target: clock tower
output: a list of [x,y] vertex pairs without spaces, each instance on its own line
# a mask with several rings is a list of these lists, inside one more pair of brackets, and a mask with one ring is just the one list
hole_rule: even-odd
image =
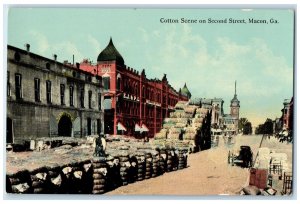
[[235,93],[233,99],[231,100],[230,111],[231,109],[230,114],[231,116],[234,121],[236,133],[238,132],[238,126],[239,116],[240,102],[237,98],[236,89],[236,80],[235,83]]

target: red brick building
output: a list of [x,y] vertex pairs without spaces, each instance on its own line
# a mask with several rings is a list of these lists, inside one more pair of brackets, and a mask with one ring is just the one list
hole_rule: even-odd
[[93,73],[102,77],[104,92],[104,101],[103,99],[105,114],[105,133],[112,134],[119,134],[132,135],[136,137],[141,137],[145,135],[151,137],[162,128],[163,119],[169,116],[170,112],[172,112],[176,103],[183,100],[188,101],[191,95],[185,84],[182,90],[180,89],[178,93],[168,82],[166,74],[160,79],[148,79],[144,70],[140,73],[132,68],[128,67],[124,64],[124,60],[113,44],[112,39],[110,41],[106,48],[98,55],[97,64],[93,65],[85,59],[80,65],[80,69]]
[[285,99],[283,103],[284,107],[281,111],[282,111],[282,116],[283,128],[288,130],[292,130],[293,128],[293,110],[294,108],[293,97],[290,99]]

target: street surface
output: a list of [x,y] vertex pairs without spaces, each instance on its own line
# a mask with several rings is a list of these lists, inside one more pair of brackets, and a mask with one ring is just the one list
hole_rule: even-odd
[[[233,139],[234,144],[228,144],[228,141],[222,137],[220,137],[218,145],[208,150],[189,155],[188,162],[188,168],[164,174],[164,175],[154,178],[137,182],[120,187],[112,191],[106,193],[106,195],[186,195],[239,195],[242,188],[248,186],[249,178],[249,169],[229,165],[227,159],[229,150],[239,149],[240,145],[249,145],[253,152],[253,158],[254,160],[262,139],[262,135],[253,135],[251,136],[236,136],[234,140]],[[288,160],[292,162],[292,144],[279,143],[277,139],[264,137],[262,144],[262,147],[267,147],[275,149],[276,152],[284,152],[288,154]]]

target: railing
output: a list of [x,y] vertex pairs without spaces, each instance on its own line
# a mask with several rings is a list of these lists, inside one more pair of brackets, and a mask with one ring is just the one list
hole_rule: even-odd
[[292,183],[293,179],[292,174],[291,172],[284,172],[283,187],[282,194],[291,194],[292,192]]

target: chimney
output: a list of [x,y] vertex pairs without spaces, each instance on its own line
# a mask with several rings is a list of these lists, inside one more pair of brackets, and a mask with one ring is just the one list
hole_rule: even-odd
[[55,54],[52,56],[54,57],[54,61],[58,60],[57,59],[57,55]]
[[30,44],[26,43],[28,44],[25,44],[26,50],[28,52],[30,52]]

